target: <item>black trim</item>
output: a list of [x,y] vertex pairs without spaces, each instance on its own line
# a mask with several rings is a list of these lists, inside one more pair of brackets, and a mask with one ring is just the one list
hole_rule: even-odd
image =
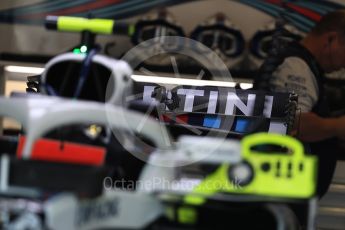
[[132,43],[136,45],[140,43],[139,40],[139,34],[141,31],[141,29],[147,26],[164,26],[172,29],[176,31],[178,35],[178,36],[185,37],[185,34],[182,28],[176,25],[172,24],[167,21],[163,19],[158,19],[156,20],[150,20],[152,21],[144,20],[139,20],[135,25],[135,29],[134,33],[131,38]]
[[0,53],[0,60],[3,61],[16,62],[33,63],[46,64],[49,60],[53,58],[55,56],[41,55],[30,54],[24,55],[26,54],[5,53]]
[[[259,31],[255,33],[251,40],[249,46],[250,53],[257,57],[263,59],[267,58],[267,54],[266,56],[264,56],[259,52],[260,46],[260,44],[264,38],[269,37],[271,37],[272,40],[275,32],[275,30],[267,30],[265,31]],[[302,36],[295,34],[292,33],[288,36],[297,41],[298,41],[302,39]]]
[[236,57],[242,54],[245,48],[245,40],[241,32],[241,31],[231,28],[228,27],[222,24],[215,24],[217,25],[203,26],[199,26],[195,28],[191,34],[191,39],[195,40],[199,40],[197,39],[199,35],[199,34],[205,31],[210,30],[222,30],[231,34],[235,36],[237,44],[237,48],[234,54],[228,55],[224,53],[227,56],[232,57]]
[[83,165],[60,163],[31,160],[21,160],[13,158],[10,158],[10,169],[9,182],[10,186],[31,187],[39,188],[51,191],[73,191],[91,197],[97,196],[103,193],[103,179],[109,174],[109,169],[105,167],[99,167]]
[[47,16],[45,20],[45,28],[49,30],[58,30],[58,21],[59,17],[57,16]]
[[129,29],[130,25],[126,23],[117,22],[115,21],[113,26],[112,33],[116,35],[128,35],[129,33]]

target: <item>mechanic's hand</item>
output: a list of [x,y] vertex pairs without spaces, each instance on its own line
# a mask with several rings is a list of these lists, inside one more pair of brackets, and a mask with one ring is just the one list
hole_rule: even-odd
[[336,134],[339,139],[345,140],[345,116],[342,116],[338,118],[337,117],[337,121]]

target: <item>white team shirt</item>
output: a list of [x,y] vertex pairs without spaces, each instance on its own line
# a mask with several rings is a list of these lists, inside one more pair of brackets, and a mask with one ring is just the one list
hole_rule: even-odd
[[302,112],[310,112],[314,106],[317,102],[319,97],[319,91],[316,78],[311,70],[307,64],[303,59],[296,57],[287,57],[284,61],[277,69],[272,75],[270,82],[270,86],[272,91],[277,92],[293,92],[298,94],[298,102],[299,106]]

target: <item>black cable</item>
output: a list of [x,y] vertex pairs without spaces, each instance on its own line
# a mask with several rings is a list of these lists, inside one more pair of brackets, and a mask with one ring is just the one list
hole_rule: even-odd
[[300,133],[300,127],[301,121],[300,123],[301,119],[301,116],[302,112],[300,108],[297,109],[299,113],[298,118],[297,135],[295,136],[299,137]]
[[46,83],[42,84],[42,85],[46,90],[49,96],[50,95],[55,96],[59,96],[59,95],[54,89],[52,86]]
[[98,52],[100,50],[99,47],[95,47],[97,48],[93,48],[87,55],[83,61],[82,66],[82,67],[79,79],[76,90],[73,97],[75,99],[79,97],[85,82],[89,74],[89,72],[91,64],[93,58]]
[[[92,68],[93,79],[92,79],[95,85],[95,87],[98,99],[100,100],[98,101],[103,101],[104,94],[106,98],[107,94],[106,96],[107,92],[106,90],[107,90],[106,88],[104,92],[104,90],[102,86],[101,87],[100,78],[95,76],[100,76],[98,69],[99,68]],[[111,76],[110,74],[109,81],[110,81]],[[112,72],[111,74],[113,74]]]

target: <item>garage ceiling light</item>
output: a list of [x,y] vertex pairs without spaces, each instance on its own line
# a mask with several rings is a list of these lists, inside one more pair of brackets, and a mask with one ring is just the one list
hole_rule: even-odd
[[253,84],[251,83],[240,83],[241,90],[242,89],[251,89],[253,86]]
[[[132,75],[131,77],[134,81],[161,84],[181,85],[200,86],[204,86],[227,87],[235,87],[236,82],[206,80],[190,79],[183,78],[167,77],[152,76],[142,75]],[[38,74],[41,74],[44,70],[44,68],[35,67],[15,66],[10,65],[5,67],[5,71],[13,73]],[[249,89],[253,87],[253,83],[240,83],[240,87],[243,89]]]
[[8,65],[10,66],[5,66],[5,71],[13,73],[17,73],[34,74],[41,74],[44,70],[44,68],[34,67],[17,66],[16,66]]
[[[146,76],[148,75],[132,75],[131,77],[134,81],[161,84],[181,85],[200,86],[206,86],[227,87],[235,87],[236,83],[237,82],[218,81],[191,79],[180,78],[170,77]],[[253,84],[249,83],[240,83],[241,88],[243,89],[247,89],[252,88]]]

